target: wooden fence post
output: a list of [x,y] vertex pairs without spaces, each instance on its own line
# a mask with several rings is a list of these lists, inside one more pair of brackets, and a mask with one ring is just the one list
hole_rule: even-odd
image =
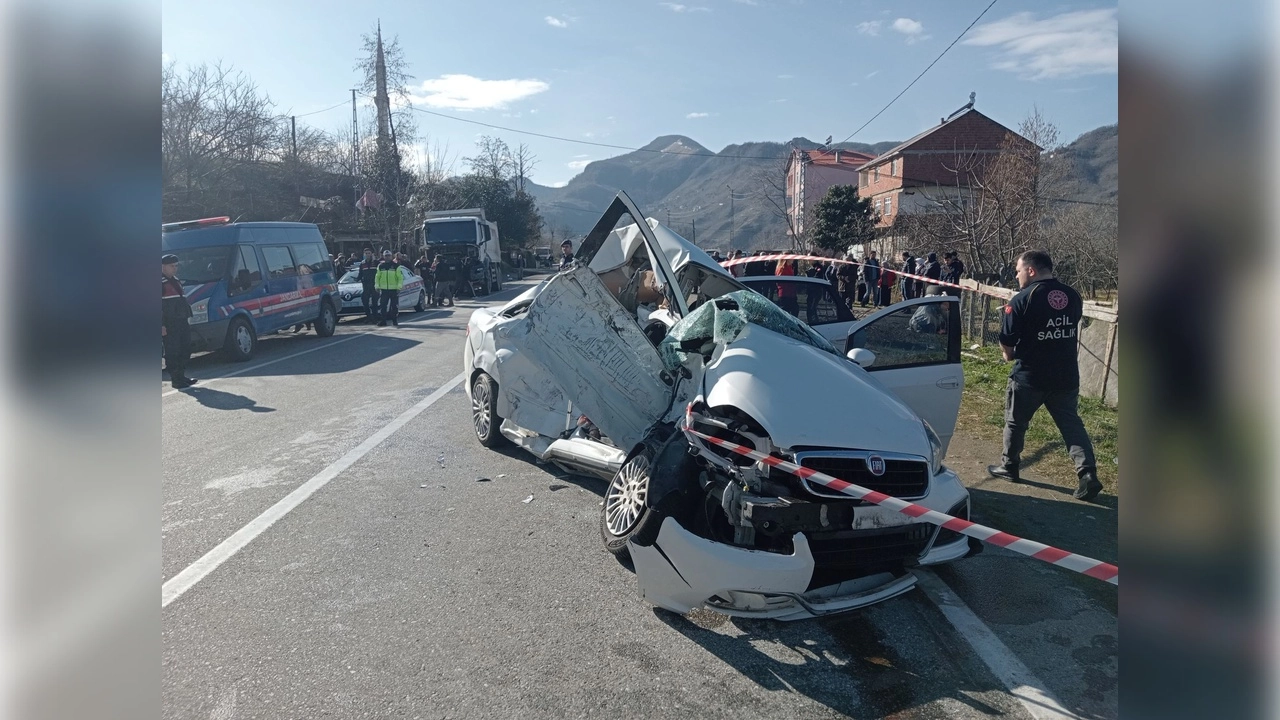
[[984,294],[982,296],[982,313],[981,330],[979,336],[979,342],[980,346],[986,347],[986,333],[989,320],[990,298]]
[[1102,382],[1100,396],[1099,398],[1105,405],[1113,358],[1118,327],[1118,322],[1112,323],[1109,331],[1105,355],[1104,366],[1104,376]]

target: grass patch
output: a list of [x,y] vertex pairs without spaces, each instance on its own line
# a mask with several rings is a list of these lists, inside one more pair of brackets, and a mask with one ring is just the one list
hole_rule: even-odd
[[[1011,364],[1003,361],[998,347],[985,347],[966,351],[962,359],[964,369],[965,385],[958,426],[982,439],[1001,444],[1004,424],[1005,396]],[[1023,470],[1033,470],[1034,474],[1064,486],[1074,487],[1076,480],[1074,468],[1062,442],[1061,436],[1047,411],[1041,409],[1035,414],[1028,429],[1023,456]],[[1081,397],[1079,404],[1080,415],[1094,445],[1098,475],[1107,492],[1118,496],[1118,410],[1107,407],[1101,400]]]

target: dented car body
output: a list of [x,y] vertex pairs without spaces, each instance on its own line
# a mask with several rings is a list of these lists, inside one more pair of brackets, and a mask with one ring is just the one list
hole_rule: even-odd
[[509,441],[571,472],[597,476],[608,483],[600,522],[605,548],[633,561],[641,593],[651,603],[679,613],[703,606],[740,616],[798,619],[856,608],[900,594],[914,586],[913,566],[951,562],[972,552],[966,537],[830,491],[765,465],[690,441],[680,429],[687,422],[699,430],[951,515],[968,518],[968,492],[941,460],[954,427],[962,383],[955,298],[932,297],[928,310],[950,318],[950,330],[913,333],[908,318],[921,302],[887,308],[852,328],[846,348],[857,364],[803,323],[739,283],[694,245],[639,212],[621,193],[582,244],[576,265],[547,279],[501,308],[477,310],[470,319],[464,357],[477,437],[486,447]]

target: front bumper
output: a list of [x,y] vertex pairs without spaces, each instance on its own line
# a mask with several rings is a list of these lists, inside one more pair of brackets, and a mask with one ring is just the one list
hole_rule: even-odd
[[[851,577],[849,573],[832,575],[832,567],[856,558],[860,551],[871,556],[876,549],[858,541],[850,541],[844,550],[828,541],[815,540],[816,547],[804,533],[793,534],[791,555],[737,547],[696,536],[671,517],[666,517],[652,546],[629,544],[641,595],[649,603],[682,614],[701,606],[734,616],[791,620],[810,618],[859,608],[900,595],[913,587],[916,581],[907,568],[917,565],[936,565],[960,559],[971,551],[967,537],[948,534],[944,545],[937,545],[940,527],[928,526],[927,541],[919,544],[917,553],[892,564],[873,563],[867,574]],[[860,507],[854,529],[862,528],[870,540],[894,527],[906,529],[919,527],[919,523],[880,507]],[[920,503],[945,511],[964,498],[966,492],[952,472],[946,471],[935,478],[933,493]],[[834,582],[822,578],[835,577]]]

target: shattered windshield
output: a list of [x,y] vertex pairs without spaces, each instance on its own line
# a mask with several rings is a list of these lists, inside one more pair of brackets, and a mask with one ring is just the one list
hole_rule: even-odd
[[682,345],[689,347],[692,341],[712,341],[718,344],[730,343],[738,337],[748,324],[755,324],[835,355],[840,354],[830,342],[806,325],[758,293],[751,290],[739,290],[707,302],[672,327],[658,347],[664,365],[670,369],[678,367],[686,361],[689,352],[681,349]]

